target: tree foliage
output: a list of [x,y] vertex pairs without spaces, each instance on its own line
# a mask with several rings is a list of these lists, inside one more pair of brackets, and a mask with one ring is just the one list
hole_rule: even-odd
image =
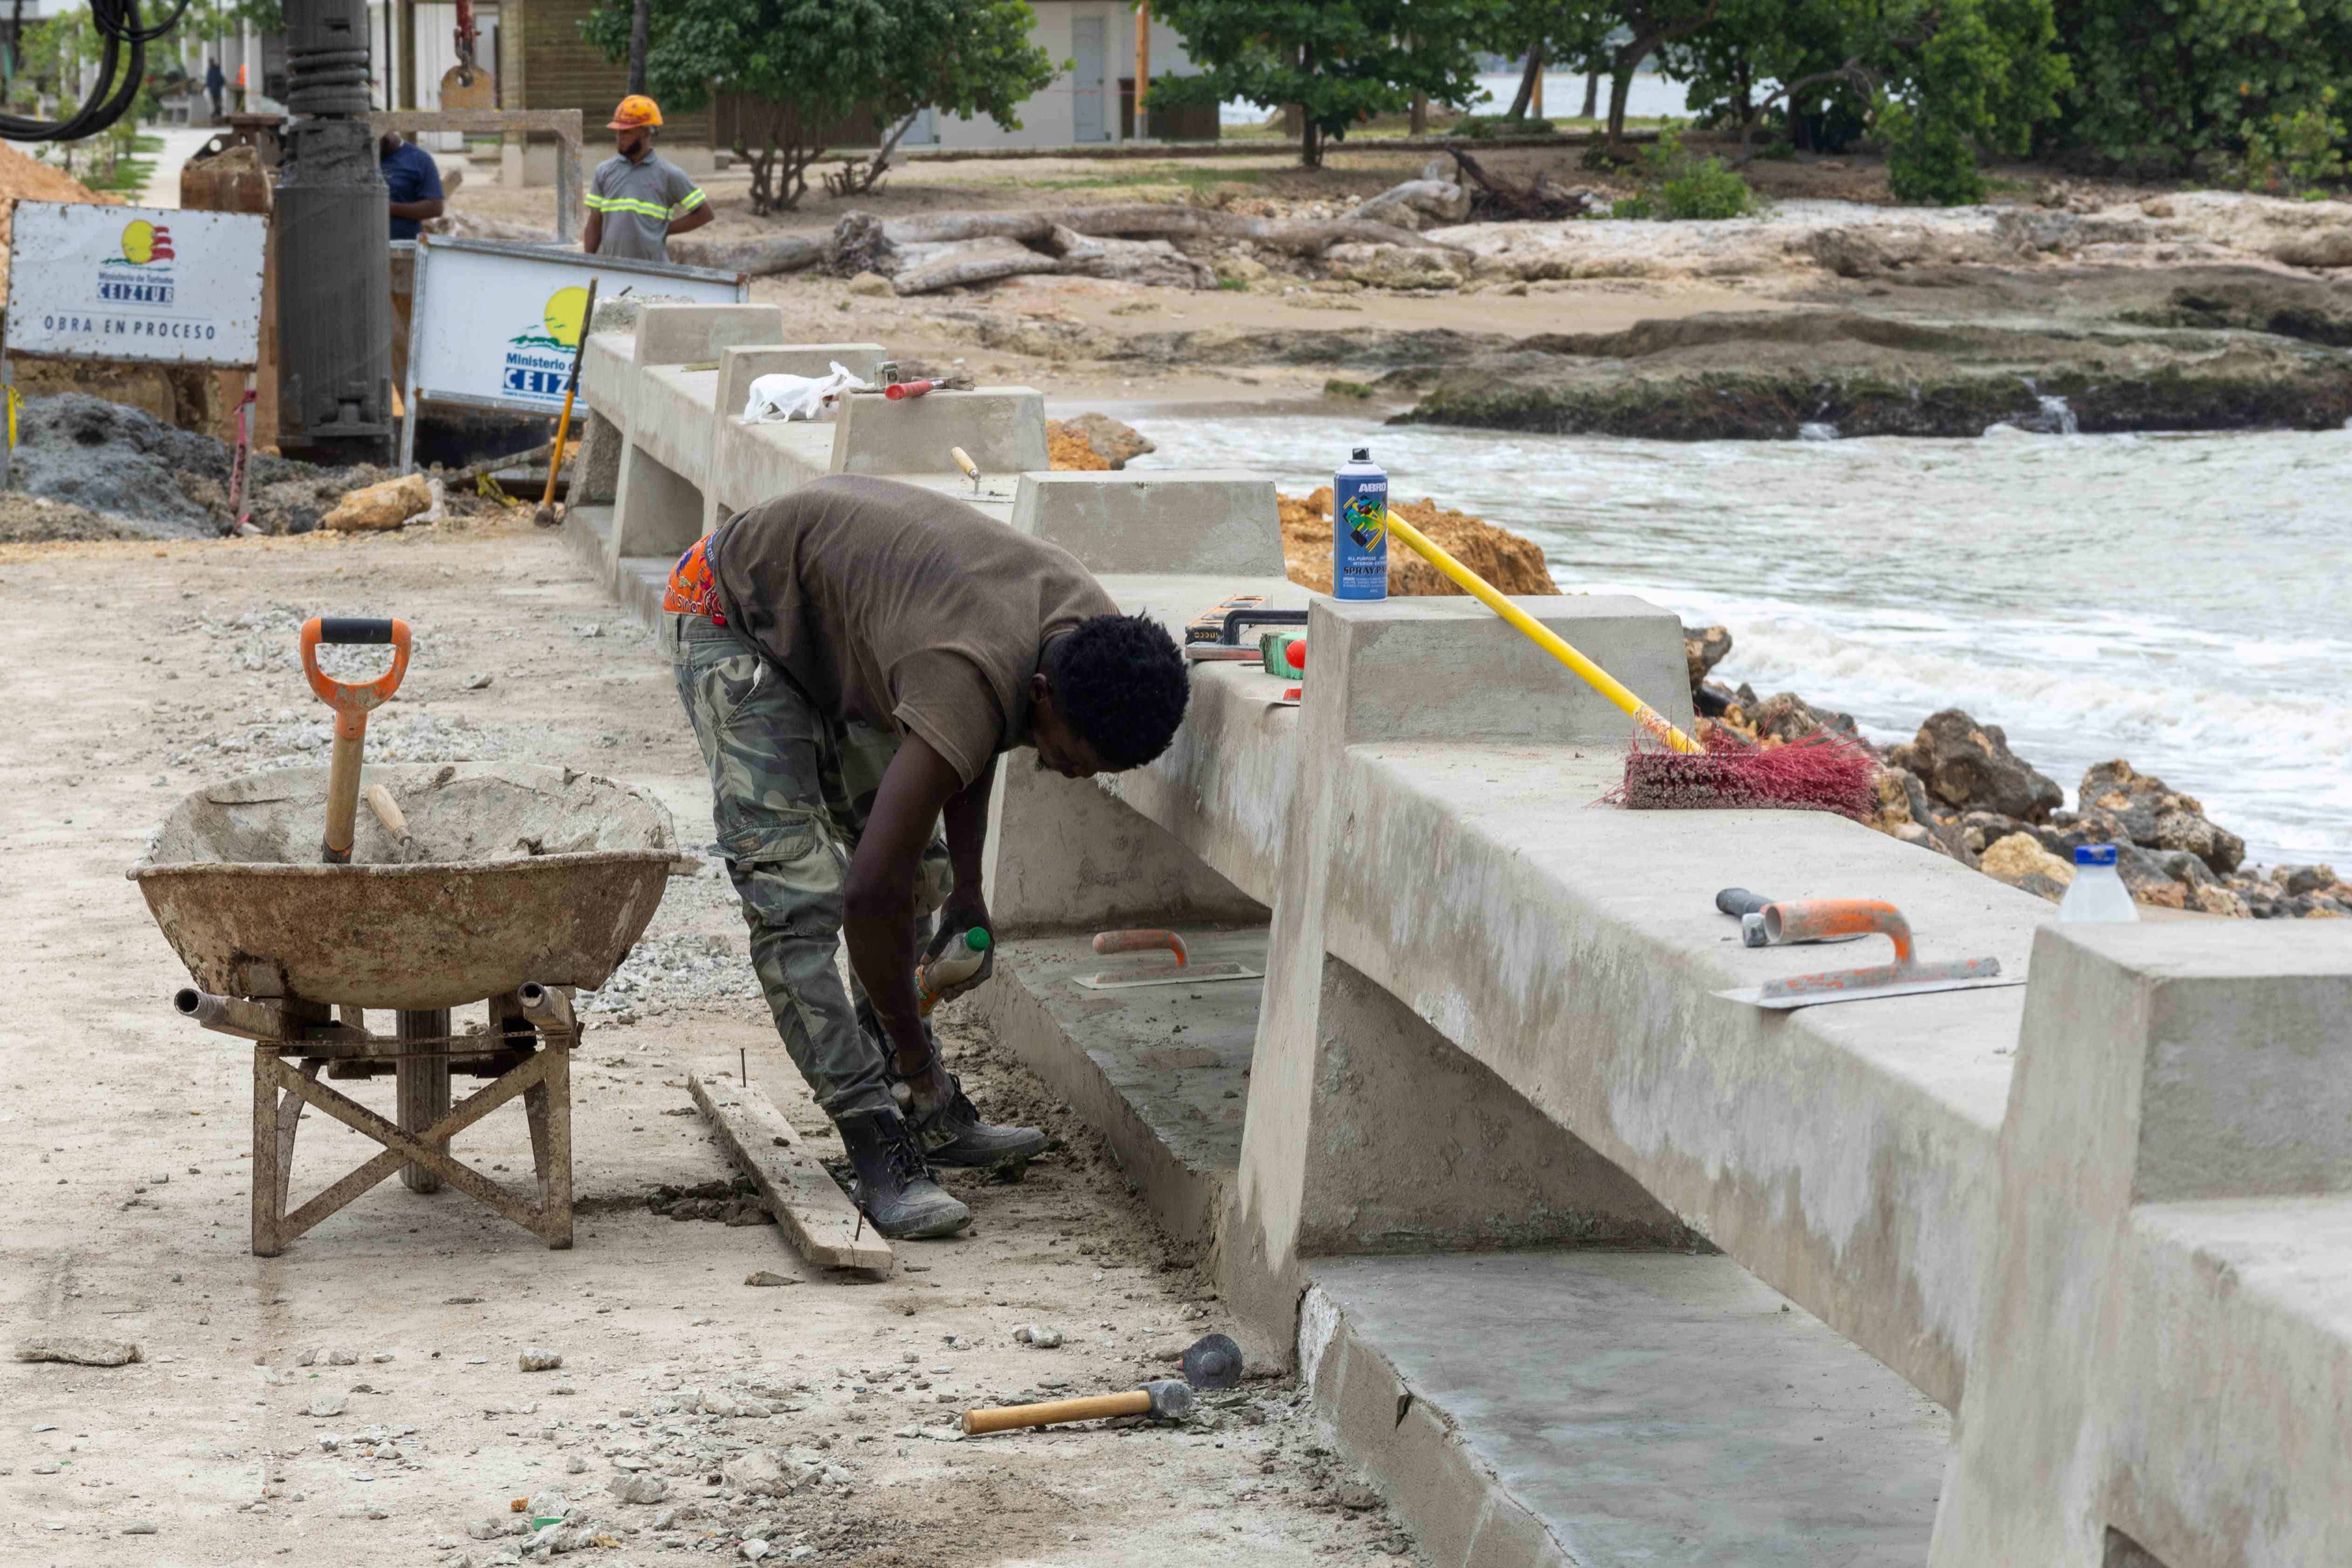
[[2352,0],[2056,0],[2055,22],[2074,69],[2056,135],[2113,159],[2188,167],[2202,157],[2251,152],[2256,134],[2273,137],[2301,116],[2328,118],[2331,93],[2352,81]]
[[[899,134],[921,108],[967,118],[985,114],[1005,130],[1018,129],[1017,105],[1052,81],[1055,64],[1033,40],[1035,18],[1027,0],[667,0],[651,9],[646,85],[666,110],[690,110],[709,103],[714,89],[745,95],[751,133],[739,137],[735,149],[751,169],[754,213],[793,207],[807,188],[807,169],[822,155],[835,129],[865,109]],[[615,63],[628,58],[632,0],[602,0],[580,26],[583,36]]]
[[1179,33],[1202,75],[1161,79],[1150,89],[1148,103],[1163,105],[1244,100],[1269,107],[1298,105],[1303,116],[1302,163],[1319,167],[1324,141],[1339,139],[1363,118],[1407,109],[1417,93],[1457,109],[1478,93],[1475,51],[1492,45],[1505,5],[1496,0],[1160,0],[1154,14]]

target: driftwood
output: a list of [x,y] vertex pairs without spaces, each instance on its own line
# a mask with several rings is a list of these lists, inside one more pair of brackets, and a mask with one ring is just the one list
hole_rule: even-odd
[[1489,174],[1470,153],[1454,147],[1448,150],[1457,165],[1458,183],[1472,193],[1470,221],[1554,221],[1583,215],[1596,208],[1599,201],[1589,193],[1570,191],[1542,175],[1524,184]]
[[968,286],[1021,274],[1057,272],[1064,268],[1060,258],[1031,249],[1013,238],[987,237],[966,241],[899,247],[898,268],[892,279],[894,290],[901,296],[919,294],[952,287]]
[[877,221],[866,215],[851,215],[879,229],[881,237],[895,246],[997,237],[1043,243],[1057,226],[1088,237],[1191,237],[1245,241],[1307,257],[1340,243],[1397,244],[1446,248],[1412,230],[1383,223],[1353,219],[1304,220],[1257,218],[1208,208],[1146,204],[1017,212],[919,215]]
[[668,243],[670,259],[679,264],[765,277],[803,269],[827,261],[832,247],[831,237],[820,234],[775,236],[729,241],[682,239]]

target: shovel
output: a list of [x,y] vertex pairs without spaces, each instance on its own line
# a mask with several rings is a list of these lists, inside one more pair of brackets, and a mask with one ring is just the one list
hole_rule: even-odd
[[[299,649],[305,673],[313,692],[334,710],[336,717],[327,796],[327,816],[320,857],[326,864],[349,864],[353,843],[368,714],[392,698],[405,673],[411,652],[411,630],[404,620],[313,616],[300,628]],[[321,645],[390,645],[394,649],[393,664],[385,674],[372,682],[342,683],[327,677],[317,665],[317,648]]]
[[559,509],[554,500],[555,485],[564,455],[564,447],[580,376],[584,350],[593,321],[599,279],[591,277],[573,358],[566,384],[564,398],[550,456],[549,474],[542,500],[534,515],[535,525],[549,528],[560,524],[568,507]]
[[1830,1004],[1957,990],[2023,984],[2024,977],[2004,977],[1998,959],[1990,957],[1923,963],[1916,959],[1910,925],[1895,906],[1883,900],[1850,899],[1801,900],[1766,905],[1760,915],[1770,945],[1815,942],[1850,935],[1884,934],[1895,943],[1894,963],[1822,972],[1769,982],[1762,985],[1716,993],[1725,999],[1778,1011]]

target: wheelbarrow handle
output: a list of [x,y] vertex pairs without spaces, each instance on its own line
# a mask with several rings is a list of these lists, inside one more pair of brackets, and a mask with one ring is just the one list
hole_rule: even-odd
[[[301,628],[299,645],[305,675],[313,692],[335,712],[335,736],[331,756],[326,822],[320,858],[328,864],[348,864],[353,845],[365,731],[369,712],[392,699],[405,673],[413,646],[410,630],[404,620],[312,617]],[[394,661],[385,674],[370,682],[344,683],[331,679],[319,668],[316,654],[320,644],[390,644]]]

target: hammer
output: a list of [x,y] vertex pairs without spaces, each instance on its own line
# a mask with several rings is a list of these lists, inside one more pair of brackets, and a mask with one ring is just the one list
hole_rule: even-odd
[[1013,1406],[966,1410],[961,1423],[965,1436],[974,1436],[1011,1429],[1127,1415],[1148,1415],[1163,1421],[1180,1421],[1191,1413],[1194,1404],[1192,1388],[1181,1380],[1153,1380],[1143,1388],[1127,1392]]
[[1162,1421],[1181,1421],[1192,1411],[1194,1388],[1223,1389],[1238,1385],[1243,1369],[1241,1348],[1226,1335],[1213,1333],[1199,1340],[1182,1353],[1184,1380],[1158,1380],[1134,1391],[1022,1405],[966,1410],[961,1419],[964,1435],[974,1436],[1017,1428],[1145,1414]]

